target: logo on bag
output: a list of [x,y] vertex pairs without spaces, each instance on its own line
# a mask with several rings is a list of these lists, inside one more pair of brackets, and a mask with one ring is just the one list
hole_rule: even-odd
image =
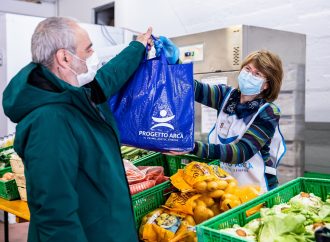
[[167,111],[165,110],[161,110],[160,113],[161,118],[153,117],[152,118],[153,121],[157,123],[157,124],[154,125],[150,128],[153,129],[157,127],[166,127],[171,129],[174,130],[174,126],[168,123],[167,122],[171,121],[175,116],[175,115],[168,117],[166,117],[167,113]]
[[145,137],[147,139],[151,139],[157,141],[176,141],[180,140],[184,138],[182,132],[177,132],[176,133],[175,128],[172,124],[168,123],[173,120],[175,117],[175,115],[170,116],[166,116],[170,113],[169,110],[162,109],[158,112],[160,117],[156,117],[152,116],[151,118],[153,122],[151,127],[149,129],[145,130],[139,130],[138,135],[141,136]]

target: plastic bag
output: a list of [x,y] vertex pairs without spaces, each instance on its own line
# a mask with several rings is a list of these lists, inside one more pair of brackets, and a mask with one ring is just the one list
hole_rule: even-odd
[[127,178],[129,185],[131,195],[133,195],[143,191],[168,180],[169,178],[165,176],[164,175],[164,168],[160,166],[139,166],[137,167],[131,163],[131,162],[124,159],[123,161]]
[[180,213],[175,213],[163,208],[159,208],[151,212],[145,216],[142,220],[139,230],[139,235],[141,240],[148,242],[177,242],[181,241],[182,242],[195,241],[196,235],[194,225],[195,227],[195,222],[191,216]]
[[130,185],[133,184],[145,181],[146,180],[146,176],[145,172],[144,172],[139,169],[129,161],[128,161],[124,159],[123,161],[126,174],[128,182]]
[[143,61],[133,76],[122,88],[119,93],[111,98],[108,103],[115,117],[120,133],[121,143],[150,150],[161,151],[189,151],[193,149],[194,135],[194,91],[193,68],[192,63],[182,64],[168,65],[163,51],[160,56],[155,58]]

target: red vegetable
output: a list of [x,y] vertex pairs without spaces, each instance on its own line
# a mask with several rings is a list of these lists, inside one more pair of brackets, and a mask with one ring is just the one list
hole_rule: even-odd
[[146,181],[130,185],[129,184],[130,190],[131,195],[133,195],[145,190],[154,186],[155,186],[156,182],[155,180],[150,180]]

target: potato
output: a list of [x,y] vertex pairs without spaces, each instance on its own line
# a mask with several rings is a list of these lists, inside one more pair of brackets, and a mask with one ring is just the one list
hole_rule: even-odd
[[200,200],[196,200],[196,204],[195,208],[198,207],[207,207],[207,206],[204,201]]
[[193,186],[193,187],[196,191],[201,192],[201,193],[206,191],[207,187],[207,182],[205,181],[198,181],[200,182],[196,182]]
[[185,219],[189,225],[194,226],[196,225],[196,223],[193,217],[194,216],[188,215],[185,217]]
[[193,216],[196,223],[197,224],[198,224],[214,216],[214,212],[206,207],[201,206],[197,206],[194,210],[194,214]]
[[218,186],[217,189],[225,190],[227,188],[228,184],[229,183],[224,180],[218,180],[217,182]]
[[240,205],[241,204],[239,200],[234,200],[226,199],[222,201],[221,204],[220,208],[222,211],[226,211],[230,209]]
[[213,211],[214,215],[215,216],[221,213],[220,209],[219,204],[216,203],[214,204],[209,208]]
[[225,193],[229,193],[234,194],[237,188],[237,184],[234,182],[230,182],[225,190]]
[[205,195],[202,196],[197,199],[198,200],[203,201],[206,205],[208,207],[212,206],[215,202],[214,202],[213,198]]
[[238,196],[228,193],[225,193],[222,197],[223,200],[227,199],[232,200],[240,200]]
[[211,181],[207,183],[207,190],[211,192],[217,190],[218,186],[218,183],[215,181]]
[[213,198],[221,198],[223,196],[224,192],[223,190],[216,190],[207,194],[209,195],[209,196]]

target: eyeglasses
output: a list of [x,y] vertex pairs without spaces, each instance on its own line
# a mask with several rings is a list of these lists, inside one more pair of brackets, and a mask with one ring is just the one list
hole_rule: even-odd
[[259,71],[257,70],[253,72],[252,68],[248,65],[244,66],[243,69],[247,72],[252,74],[253,76],[264,79],[265,80],[267,79],[266,76]]

